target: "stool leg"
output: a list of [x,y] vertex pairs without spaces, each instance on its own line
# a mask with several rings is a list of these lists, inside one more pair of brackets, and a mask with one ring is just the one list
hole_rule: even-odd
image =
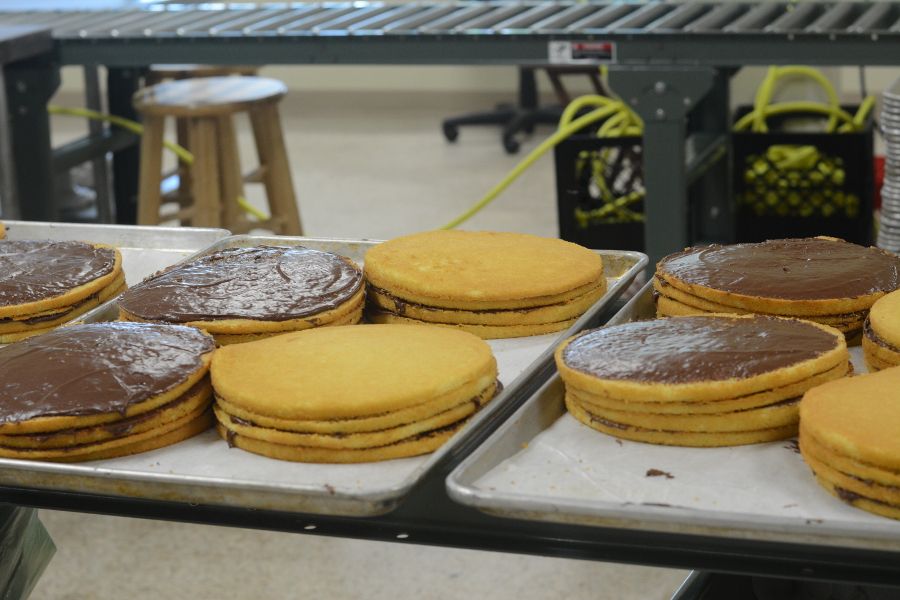
[[217,119],[220,177],[223,208],[223,226],[235,233],[243,233],[250,229],[249,225],[243,215],[237,199],[243,196],[243,180],[239,157],[237,140],[230,115]]
[[194,200],[194,209],[193,224],[197,226],[210,227],[219,227],[221,223],[221,197],[219,181],[219,170],[218,151],[216,143],[216,123],[214,119],[206,118],[191,118],[189,122],[189,134],[191,146],[194,157],[192,183],[192,196]]
[[[177,168],[178,178],[177,202],[182,207],[191,205],[191,167],[179,159]],[[188,128],[188,124],[186,118],[176,118],[176,140],[179,145],[190,151],[190,145]]]
[[162,117],[148,115],[143,118],[144,131],[140,144],[140,164],[138,198],[138,224],[145,225],[157,225],[160,220],[161,189],[162,148],[164,120]]
[[261,165],[265,166],[264,183],[270,208],[273,218],[280,219],[281,233],[293,235],[303,235],[303,230],[295,195],[278,110],[276,104],[267,104],[250,110],[251,122]]

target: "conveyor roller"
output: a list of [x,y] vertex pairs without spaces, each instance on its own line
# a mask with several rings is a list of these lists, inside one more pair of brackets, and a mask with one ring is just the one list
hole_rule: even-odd
[[167,36],[187,37],[230,36],[256,37],[313,35],[326,30],[330,35],[410,35],[423,33],[454,36],[497,35],[557,36],[561,34],[627,35],[749,34],[834,35],[887,34],[900,28],[900,14],[893,3],[843,2],[749,2],[727,3],[674,1],[633,3],[605,2],[486,2],[470,1],[450,3],[424,2],[393,4],[382,2],[245,4],[223,5],[166,3],[112,10],[6,12],[0,7],[3,23],[36,23],[52,28],[57,39],[114,37],[121,38]]

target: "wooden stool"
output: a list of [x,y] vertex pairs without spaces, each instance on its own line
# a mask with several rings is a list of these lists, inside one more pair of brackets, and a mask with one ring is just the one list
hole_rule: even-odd
[[[166,82],[137,91],[133,100],[136,110],[142,114],[145,129],[141,141],[138,220],[140,224],[158,224],[160,220],[162,162],[164,121],[167,116],[186,121],[189,146],[194,156],[190,188],[192,205],[178,212],[178,219],[190,219],[193,225],[215,227],[223,226],[235,233],[243,233],[257,227],[270,229],[281,234],[302,235],[302,227],[295,197],[277,105],[287,91],[286,86],[278,80],[255,77],[210,77]],[[244,177],[241,170],[232,116],[240,111],[249,113],[261,166],[245,179],[264,183],[272,217],[263,222],[248,221],[236,199],[243,195]]]
[[[231,76],[254,76],[258,74],[259,67],[250,65],[216,65],[194,64],[158,64],[150,66],[144,77],[144,86],[155,85],[167,80],[177,80],[204,77]],[[190,174],[190,166],[178,159],[177,168],[165,174],[161,184],[164,202],[175,202],[182,208],[190,206],[192,201],[190,190],[191,185]],[[176,119],[176,141],[178,145],[190,150],[187,134],[187,122],[183,119]]]

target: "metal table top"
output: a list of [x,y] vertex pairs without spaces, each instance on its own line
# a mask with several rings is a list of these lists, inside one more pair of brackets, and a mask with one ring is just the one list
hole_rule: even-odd
[[[88,10],[61,8],[58,2],[38,2],[36,9],[23,11],[20,1],[0,5],[0,19],[6,24],[39,24],[53,29],[63,63],[99,63],[122,66],[144,64],[149,60],[175,62],[180,60],[222,62],[222,45],[240,46],[240,61],[272,64],[320,63],[394,64],[507,63],[547,61],[549,41],[611,41],[609,61],[624,64],[742,65],[799,62],[811,64],[894,64],[898,59],[885,47],[900,44],[900,6],[892,2],[699,2],[668,0],[656,2],[580,2],[573,0],[550,2],[423,1],[408,3],[363,2],[275,3],[135,3],[107,0]],[[592,59],[591,48],[580,48]]]

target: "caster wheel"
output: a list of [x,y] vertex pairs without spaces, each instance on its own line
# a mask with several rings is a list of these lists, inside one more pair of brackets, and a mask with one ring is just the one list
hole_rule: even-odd
[[443,134],[447,141],[452,142],[456,141],[459,135],[459,131],[457,127],[449,124],[445,124],[442,126]]
[[503,137],[503,144],[504,148],[508,154],[517,154],[520,148],[520,144],[514,137],[510,136],[511,137]]

